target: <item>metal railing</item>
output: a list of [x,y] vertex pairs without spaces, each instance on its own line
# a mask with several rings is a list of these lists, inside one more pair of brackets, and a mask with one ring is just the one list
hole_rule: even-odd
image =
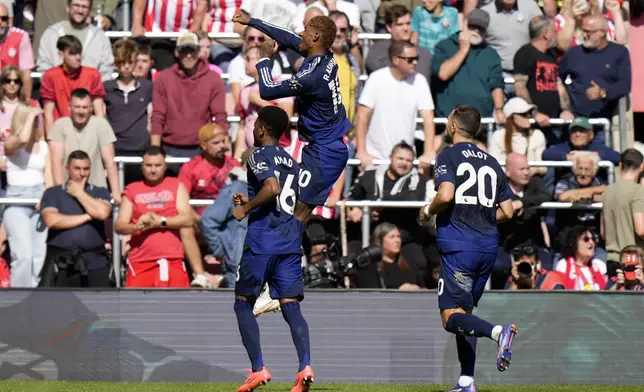
[[[362,241],[363,247],[370,246],[371,226],[370,212],[372,208],[421,208],[428,203],[421,201],[339,201],[338,204],[342,212],[341,225],[342,230],[346,233],[345,207],[357,207],[362,209]],[[115,279],[116,287],[121,287],[121,246],[119,234],[117,234],[113,223],[112,228],[112,260],[115,273]],[[602,203],[595,203],[588,205],[583,205],[570,203],[554,202],[542,203],[538,208],[545,209],[602,209]],[[0,206],[34,206],[40,202],[40,199],[31,198],[27,199],[13,198],[0,198]],[[215,200],[203,199],[192,199],[188,202],[193,206],[197,207],[211,205]],[[112,222],[116,221],[118,214],[118,206],[113,206]],[[343,251],[346,250],[346,244],[343,243]],[[346,234],[341,237],[346,238]]]
[[[371,219],[370,214],[372,208],[408,208],[419,209],[423,207],[428,203],[424,201],[353,201],[345,200],[337,203],[341,210],[341,231],[346,232],[346,226],[345,211],[344,207],[351,208],[362,208],[362,213],[361,226],[362,244],[363,248],[371,245]],[[541,209],[563,209],[602,210],[602,203],[582,204],[559,202],[544,202],[538,208]]]

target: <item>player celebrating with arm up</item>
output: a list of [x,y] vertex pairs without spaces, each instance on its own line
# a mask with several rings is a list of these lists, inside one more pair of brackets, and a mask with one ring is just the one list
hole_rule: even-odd
[[446,134],[453,139],[454,145],[441,153],[438,157],[435,168],[435,176],[437,195],[421,212],[421,219],[426,220],[436,214],[437,240],[441,255],[440,277],[438,284],[439,305],[443,328],[456,335],[458,357],[461,364],[461,375],[457,384],[448,392],[475,392],[474,375],[477,337],[487,337],[498,342],[497,369],[504,372],[510,364],[512,343],[516,330],[515,324],[494,325],[473,315],[472,310],[478,303],[496,260],[499,236],[496,222],[513,217],[512,192],[508,186],[504,172],[496,159],[479,149],[473,139],[480,127],[480,112],[470,105],[457,105],[448,118]]
[[[268,101],[291,96],[296,96],[296,109],[299,114],[298,131],[301,139],[309,143],[302,151],[302,170],[299,181],[300,190],[295,211],[296,218],[302,222],[306,223],[313,209],[324,204],[332,188],[345,168],[348,158],[348,150],[342,138],[351,129],[342,101],[338,77],[338,69],[333,53],[329,50],[335,39],[337,29],[334,21],[326,16],[314,16],[299,36],[281,27],[251,17],[247,12],[241,10],[234,16],[233,21],[245,25],[249,25],[263,32],[276,41],[277,45],[267,41],[260,47],[261,57],[256,66],[259,74],[259,86],[261,98]],[[272,77],[270,59],[280,48],[294,50],[306,57],[296,74],[288,80],[275,83]]]
[[254,143],[257,148],[248,159],[248,196],[240,193],[233,194],[234,207],[233,216],[240,221],[248,215],[249,219],[243,254],[238,271],[238,280],[235,286],[235,302],[234,307],[242,340],[252,365],[251,373],[243,385],[238,388],[237,392],[249,392],[271,380],[271,375],[263,364],[258,323],[253,313],[253,306],[265,283],[269,284],[271,297],[280,300],[284,320],[289,324],[299,360],[299,369],[292,392],[307,391],[315,376],[310,366],[310,350],[308,326],[301,312],[299,303],[303,298],[303,278],[301,264],[301,237],[305,229],[305,225],[293,216],[297,198],[296,194],[299,169],[297,163],[278,143],[283,132],[288,128],[290,120],[285,111],[275,106],[268,106],[260,109],[254,128]]

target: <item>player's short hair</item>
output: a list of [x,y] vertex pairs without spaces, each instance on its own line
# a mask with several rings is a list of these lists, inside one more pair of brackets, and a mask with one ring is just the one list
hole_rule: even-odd
[[529,23],[529,35],[531,40],[541,37],[546,30],[546,29],[550,27],[552,23],[552,19],[545,15],[539,15],[532,18]]
[[84,88],[78,88],[74,90],[73,90],[70,96],[70,99],[76,98],[79,99],[84,100],[82,99],[90,98],[91,100],[91,94],[88,89]]
[[321,37],[321,42],[323,46],[326,50],[330,49],[335,39],[337,31],[337,28],[334,21],[330,18],[326,16],[315,16],[309,21],[308,26],[320,33]]
[[389,58],[391,59],[394,57],[398,56],[402,56],[404,52],[406,49],[415,47],[416,46],[412,43],[407,41],[396,40],[392,40],[391,43],[389,50]]
[[460,133],[469,138],[475,138],[479,132],[481,125],[481,114],[473,105],[458,104],[454,109],[452,113],[452,119],[458,123],[458,129]]
[[415,152],[413,147],[405,141],[401,141],[392,148],[391,155],[395,154],[398,150],[404,150],[408,151],[414,155],[415,157]]
[[130,39],[125,38],[117,41],[113,46],[114,62],[119,63],[127,62],[132,60],[133,57],[136,62],[136,57],[139,53],[139,48],[135,42]]
[[58,51],[63,52],[69,49],[70,54],[82,54],[82,48],[83,48],[82,44],[78,38],[72,35],[65,35],[60,37],[57,41],[56,47]]
[[143,156],[147,155],[148,156],[156,156],[160,155],[164,157],[165,159],[166,155],[166,152],[164,148],[160,146],[150,146],[144,150]]
[[395,4],[385,8],[384,19],[385,25],[391,26],[400,18],[409,14],[411,14],[410,10],[406,6],[399,4]]
[[207,142],[220,132],[225,135],[226,133],[225,129],[216,123],[207,123],[200,128],[198,134],[199,141],[204,143]]
[[621,169],[624,171],[632,170],[636,170],[640,168],[640,167],[644,161],[644,157],[641,152],[633,148],[629,148],[622,153],[620,159]]
[[70,165],[72,160],[90,160],[89,155],[84,151],[80,150],[77,150],[73,151],[69,154],[66,163],[68,167]]
[[270,136],[276,140],[280,139],[285,130],[289,127],[290,119],[287,113],[282,109],[276,106],[266,106],[259,110],[258,117],[256,121],[260,121],[260,125],[267,130]]

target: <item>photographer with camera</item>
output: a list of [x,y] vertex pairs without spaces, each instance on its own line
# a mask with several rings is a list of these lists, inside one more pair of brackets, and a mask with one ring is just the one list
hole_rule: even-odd
[[620,264],[617,268],[616,273],[616,277],[610,279],[608,290],[615,291],[644,291],[644,274],[641,260],[643,259],[644,253],[641,248],[631,245],[624,248],[620,254]]
[[565,289],[565,277],[562,273],[555,271],[548,271],[542,268],[541,262],[538,257],[538,248],[531,245],[522,245],[515,247],[512,251],[512,261],[511,275],[506,286],[506,290],[524,290],[528,289],[537,290],[542,290]]
[[[354,182],[348,199],[360,201],[364,200],[377,201],[428,201],[435,193],[433,189],[433,181],[428,177],[419,173],[413,165],[415,154],[412,146],[403,141],[393,147],[390,157],[390,162],[389,166],[381,165],[374,169],[362,172]],[[434,246],[435,240],[431,238],[428,229],[419,224],[417,210],[408,208],[373,208],[371,211],[372,227],[385,222],[396,226],[400,233],[402,242],[402,254],[410,265],[421,276],[426,276],[427,262],[425,254],[426,248]],[[361,249],[361,232],[362,209],[358,208],[350,208],[347,212],[347,234],[349,242],[349,253],[354,254]]]
[[365,268],[359,271],[356,277],[356,283],[359,288],[371,288],[398,289],[402,291],[420,291],[424,283],[415,270],[414,266],[409,264],[401,253],[401,236],[400,232],[396,226],[390,223],[382,223],[375,228],[373,235],[375,243],[375,245],[379,247],[382,253],[380,262],[376,263],[372,263]]
[[[338,239],[327,233],[322,225],[309,225],[303,244],[307,262],[303,268],[304,284],[306,288],[347,288],[345,277],[356,281],[358,275],[364,270],[376,265],[382,259],[380,247],[373,245],[362,250],[354,256],[342,257]],[[350,285],[355,288],[355,283]]]

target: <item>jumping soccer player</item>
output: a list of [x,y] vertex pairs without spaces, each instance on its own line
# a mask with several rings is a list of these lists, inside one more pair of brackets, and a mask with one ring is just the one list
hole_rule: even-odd
[[421,220],[429,220],[432,215],[436,215],[437,240],[442,260],[438,285],[439,305],[443,328],[456,335],[458,357],[461,364],[461,375],[457,384],[448,392],[475,392],[474,374],[477,337],[488,337],[498,343],[497,364],[498,371],[505,371],[510,363],[512,342],[516,332],[515,324],[494,325],[473,315],[472,310],[477,306],[496,260],[499,237],[496,222],[513,217],[512,192],[508,186],[504,172],[496,159],[477,147],[474,138],[480,127],[480,113],[474,107],[467,105],[457,105],[448,118],[446,134],[453,139],[454,145],[439,155],[435,166],[436,195],[432,202],[421,210]]
[[[299,185],[300,190],[295,211],[296,218],[302,222],[306,223],[313,209],[324,204],[337,180],[346,166],[348,159],[348,149],[342,138],[351,129],[342,101],[338,77],[338,69],[333,53],[329,50],[336,37],[336,26],[333,20],[325,16],[313,17],[299,36],[288,30],[251,17],[247,12],[241,10],[234,16],[233,21],[245,25],[249,25],[263,32],[276,41],[276,45],[266,41],[260,48],[261,58],[256,66],[259,76],[259,86],[261,98],[268,101],[284,97],[295,96],[297,112],[299,113],[298,130],[301,139],[309,143],[302,151],[302,169]],[[296,50],[305,57],[297,74],[282,82],[274,82],[271,73],[271,64],[270,59],[280,48]]]
[[266,106],[259,111],[253,132],[256,149],[248,159],[248,197],[240,192],[232,196],[235,205],[233,216],[239,220],[249,217],[248,228],[243,253],[238,272],[238,280],[235,287],[235,302],[234,307],[242,340],[252,365],[251,373],[243,385],[238,388],[237,392],[249,392],[271,380],[271,375],[264,365],[261,353],[259,327],[253,311],[253,306],[265,283],[269,283],[271,296],[280,302],[284,319],[289,325],[299,360],[299,369],[292,392],[308,391],[315,377],[310,365],[310,351],[308,326],[301,312],[299,303],[303,298],[303,278],[301,266],[301,238],[305,228],[303,223],[294,218],[299,174],[298,163],[278,144],[282,133],[288,128],[290,120],[285,111],[275,106]]

